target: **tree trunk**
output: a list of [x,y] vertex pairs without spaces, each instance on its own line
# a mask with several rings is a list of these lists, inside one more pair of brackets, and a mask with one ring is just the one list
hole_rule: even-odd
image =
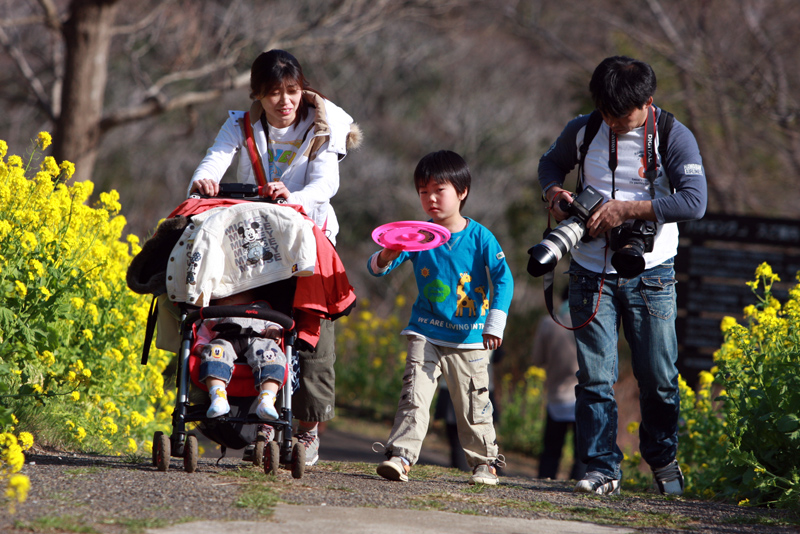
[[62,110],[55,127],[53,154],[57,161],[68,160],[76,164],[76,178],[90,180],[101,138],[100,121],[102,116],[108,69],[108,58],[118,0],[72,0],[70,7],[70,16],[63,28],[66,47],[66,68],[61,103]]

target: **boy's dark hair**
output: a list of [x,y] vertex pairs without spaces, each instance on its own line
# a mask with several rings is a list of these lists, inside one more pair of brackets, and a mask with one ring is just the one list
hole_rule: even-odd
[[647,63],[624,56],[614,56],[605,59],[597,66],[592,76],[589,86],[592,98],[596,107],[601,113],[616,118],[625,116],[635,108],[642,108],[655,93],[657,85],[656,76],[652,68]]
[[417,191],[431,180],[437,184],[451,183],[459,196],[466,191],[467,195],[462,200],[459,207],[463,208],[468,196],[471,185],[471,173],[465,160],[457,153],[447,150],[429,153],[420,160],[414,172],[414,180]]
[[[283,50],[275,49],[262,53],[256,58],[251,67],[250,89],[251,87],[250,99],[258,100],[286,82],[295,82],[301,90],[314,91],[304,76],[301,65],[293,55]],[[304,98],[301,98],[300,106],[297,112],[296,125],[307,117],[309,107]]]

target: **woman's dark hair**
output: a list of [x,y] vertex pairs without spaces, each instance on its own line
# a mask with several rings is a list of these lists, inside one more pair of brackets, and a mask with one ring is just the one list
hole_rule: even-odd
[[466,190],[467,194],[462,200],[460,205],[461,209],[466,202],[471,184],[471,173],[465,160],[457,153],[447,150],[442,150],[437,152],[429,153],[420,160],[414,172],[414,180],[417,191],[432,181],[437,184],[448,183],[452,184],[457,193],[461,196]]
[[[256,58],[251,67],[250,89],[251,87],[250,99],[258,100],[286,82],[295,82],[303,90],[316,92],[305,78],[301,65],[293,55],[283,50],[274,49],[267,52],[262,53]],[[307,117],[309,107],[304,98],[301,98],[300,106],[297,113],[295,125]]]
[[614,117],[623,117],[629,113],[635,108],[642,108],[655,93],[657,85],[656,76],[652,68],[647,63],[624,56],[613,56],[602,61],[594,71],[589,86],[592,98],[596,107],[601,113]]

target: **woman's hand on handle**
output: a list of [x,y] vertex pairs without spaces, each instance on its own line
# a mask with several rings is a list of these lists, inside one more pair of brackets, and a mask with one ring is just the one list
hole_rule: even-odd
[[213,180],[209,179],[198,179],[193,182],[190,191],[190,195],[196,192],[202,195],[213,197],[217,196],[219,193],[219,183]]

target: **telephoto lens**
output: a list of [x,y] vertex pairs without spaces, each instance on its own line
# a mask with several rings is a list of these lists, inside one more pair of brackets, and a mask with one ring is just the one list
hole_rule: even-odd
[[593,213],[603,202],[603,196],[591,186],[588,186],[569,204],[562,200],[560,206],[562,211],[568,212],[571,216],[563,221],[549,233],[545,233],[542,241],[528,250],[530,256],[527,269],[531,276],[539,277],[553,270],[561,258],[575,246],[580,239],[591,239],[586,233],[586,223]]
[[546,235],[543,241],[528,250],[530,256],[527,269],[531,276],[538,277],[552,271],[560,260],[583,236],[585,232],[585,224],[577,217],[573,216],[567,219]]

